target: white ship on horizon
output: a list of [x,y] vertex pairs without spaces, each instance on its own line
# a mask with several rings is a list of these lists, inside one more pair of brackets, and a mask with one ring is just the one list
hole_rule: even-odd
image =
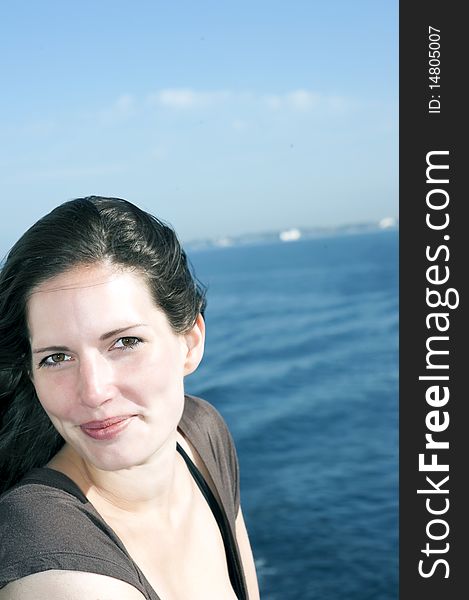
[[291,228],[291,229],[281,231],[279,234],[279,239],[283,242],[298,241],[301,237],[301,232],[299,229],[295,228]]

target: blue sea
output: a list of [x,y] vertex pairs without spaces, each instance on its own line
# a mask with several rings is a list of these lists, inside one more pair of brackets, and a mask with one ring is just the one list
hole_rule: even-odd
[[186,390],[212,402],[227,420],[237,446],[241,470],[241,500],[257,565],[262,600],[396,600],[398,596],[398,233],[395,229],[351,235],[342,235],[289,242],[188,251],[198,277],[208,286],[206,354],[197,372],[186,379]]

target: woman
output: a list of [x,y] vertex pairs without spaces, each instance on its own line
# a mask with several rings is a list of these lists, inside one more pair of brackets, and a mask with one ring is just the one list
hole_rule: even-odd
[[238,465],[231,437],[220,415],[207,402],[184,394],[183,378],[196,369],[204,353],[204,289],[192,276],[184,253],[172,229],[123,199],[89,197],[64,203],[33,225],[12,248],[0,274],[0,479],[0,600],[68,599],[73,600],[198,600],[258,599],[259,595],[253,559],[239,503]]

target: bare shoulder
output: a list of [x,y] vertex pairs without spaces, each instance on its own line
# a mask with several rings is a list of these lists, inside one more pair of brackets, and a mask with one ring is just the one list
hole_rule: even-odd
[[50,570],[30,575],[10,583],[0,591],[0,600],[38,600],[44,598],[51,600],[116,600],[144,600],[144,596],[135,588],[127,583],[111,577],[87,572]]

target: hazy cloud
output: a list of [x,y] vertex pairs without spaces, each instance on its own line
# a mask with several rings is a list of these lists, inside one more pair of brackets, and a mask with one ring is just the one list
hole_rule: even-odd
[[318,104],[319,100],[319,95],[305,90],[297,90],[287,94],[286,99],[288,105],[295,109],[300,110],[308,110],[314,108]]
[[[352,101],[344,96],[315,92],[301,88],[281,93],[271,93],[265,94],[248,91],[215,90],[201,91],[189,88],[163,88],[140,98],[132,94],[122,94],[107,108],[102,110],[98,115],[102,124],[112,124],[122,120],[140,116],[150,109],[161,108],[177,111],[187,111],[219,107],[228,107],[234,111],[243,111],[244,115],[248,112],[254,110],[265,110],[266,106],[269,110],[296,113],[310,113],[314,111],[328,111],[334,113],[342,113],[352,106]],[[243,118],[236,118],[230,121],[234,129],[244,129],[246,125]]]
[[292,91],[281,94],[269,94],[263,96],[263,101],[271,110],[289,110],[306,112],[318,109],[327,109],[339,112],[344,110],[350,105],[350,101],[345,97],[330,94],[324,94],[302,89]]
[[342,110],[349,104],[348,100],[344,97],[319,93],[304,89],[298,89],[279,94],[261,94],[248,91],[236,92],[224,90],[216,91],[199,91],[188,88],[169,88],[160,90],[148,95],[147,100],[152,106],[156,105],[174,109],[190,109],[224,104],[228,102],[237,106],[242,105],[266,106],[273,110],[289,110],[301,112],[305,112],[320,108],[338,109]]
[[280,109],[282,106],[282,98],[278,95],[269,94],[264,97],[264,101],[270,109],[276,110]]
[[101,112],[101,119],[105,122],[112,122],[134,116],[137,111],[137,101],[134,95],[130,94],[121,94],[111,106]]
[[232,123],[232,128],[238,131],[243,131],[247,129],[249,127],[248,126],[247,122],[241,119],[235,119]]
[[122,164],[109,164],[107,165],[81,166],[73,167],[63,167],[48,169],[44,169],[26,172],[22,175],[27,179],[35,180],[36,179],[48,179],[57,180],[79,178],[86,178],[96,176],[105,176],[120,173],[126,170],[126,166]]
[[149,103],[153,105],[159,105],[175,109],[187,109],[195,107],[205,107],[220,103],[224,101],[232,95],[226,91],[214,91],[202,92],[184,88],[175,88],[173,89],[164,89],[153,93],[148,96]]

